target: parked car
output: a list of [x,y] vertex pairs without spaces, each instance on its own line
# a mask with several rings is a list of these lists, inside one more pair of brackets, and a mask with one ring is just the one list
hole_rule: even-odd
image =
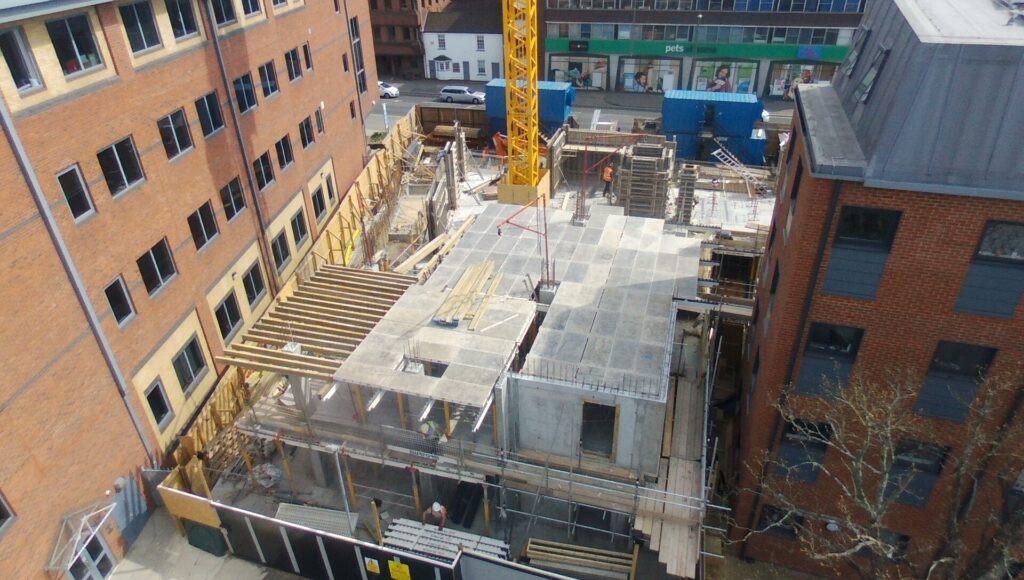
[[482,92],[472,90],[468,87],[464,86],[446,86],[440,90],[440,99],[448,103],[459,102],[477,104],[485,103],[486,95]]
[[398,98],[400,95],[399,89],[385,82],[377,80],[378,88],[380,97],[385,99],[390,98]]

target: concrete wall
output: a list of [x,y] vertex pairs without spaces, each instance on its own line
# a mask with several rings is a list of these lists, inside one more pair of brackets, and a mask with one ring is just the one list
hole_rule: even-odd
[[519,448],[541,451],[571,457],[576,455],[581,433],[583,405],[584,401],[619,407],[614,463],[622,467],[656,473],[660,454],[665,412],[664,403],[575,388],[569,385],[551,383],[541,379],[510,378],[509,384],[513,402],[511,406],[517,422],[515,440]]

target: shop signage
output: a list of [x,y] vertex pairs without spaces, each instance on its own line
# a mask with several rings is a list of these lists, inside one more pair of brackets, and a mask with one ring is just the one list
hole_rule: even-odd
[[549,54],[563,52],[585,52],[596,55],[663,56],[668,55],[680,57],[689,56],[713,56],[717,58],[759,59],[778,60],[817,60],[831,62],[840,62],[846,57],[848,46],[816,46],[773,44],[699,44],[683,42],[640,40],[608,40],[604,39],[574,40],[559,38],[546,38],[545,49]]
[[585,41],[569,41],[569,52],[587,52],[589,49],[589,42]]

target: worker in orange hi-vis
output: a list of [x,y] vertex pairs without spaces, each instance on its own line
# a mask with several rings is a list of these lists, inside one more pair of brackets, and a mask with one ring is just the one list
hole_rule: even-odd
[[608,165],[604,167],[602,175],[602,179],[605,183],[604,187],[603,196],[607,198],[611,192],[611,188],[614,177],[614,164],[609,163]]

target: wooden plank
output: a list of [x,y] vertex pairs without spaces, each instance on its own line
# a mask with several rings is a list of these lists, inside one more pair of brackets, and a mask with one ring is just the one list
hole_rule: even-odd
[[225,350],[225,355],[229,356],[269,362],[273,364],[283,364],[290,365],[333,373],[341,365],[337,361],[301,354],[285,352],[247,344],[241,344],[232,346]]
[[675,402],[677,394],[677,387],[678,379],[674,381],[670,381],[669,385],[668,396],[665,408],[666,410],[666,416],[663,431],[663,438],[661,456],[666,457],[671,455],[673,435],[673,428],[675,417]]
[[280,338],[261,335],[255,335],[251,332],[243,336],[243,340],[278,346],[284,346],[292,342],[298,342],[304,349],[308,350],[336,358],[343,359],[350,355],[353,349],[341,349],[313,343],[308,339],[302,340],[291,340],[287,338]]
[[279,314],[286,313],[312,318],[316,320],[330,321],[338,323],[347,324],[362,323],[367,325],[367,329],[371,328],[383,316],[371,313],[349,312],[340,313],[336,312],[327,312],[311,311],[300,304],[296,304],[289,301],[278,303],[274,311]]
[[327,279],[311,279],[303,284],[298,290],[314,290],[318,292],[329,294],[332,297],[346,297],[358,299],[364,299],[372,297],[377,297],[387,299],[393,302],[398,300],[404,292],[404,289],[391,291],[385,288],[375,287],[367,287],[340,286],[340,284],[348,284],[344,282],[337,282]]
[[280,312],[276,310],[266,315],[266,319],[280,321],[286,325],[290,323],[302,324],[312,329],[329,330],[348,334],[362,338],[366,336],[373,325],[369,327],[356,324],[340,323],[292,313],[286,311]]
[[360,338],[340,336],[293,328],[285,329],[267,325],[267,323],[260,323],[247,333],[247,336],[253,336],[252,341],[257,342],[264,339],[271,340],[278,340],[288,342],[297,342],[304,345],[312,345],[330,348],[346,348],[353,349],[361,343]]
[[353,303],[373,307],[382,308],[386,310],[390,309],[397,300],[387,297],[365,296],[357,296],[352,294],[342,293],[327,292],[315,289],[303,287],[298,289],[288,299],[302,298],[308,300],[313,300],[324,303],[324,306],[340,307],[341,305]]
[[561,551],[568,551],[572,553],[583,554],[590,554],[607,558],[619,559],[632,562],[632,554],[594,548],[586,546],[573,544],[568,544],[535,538],[531,538],[529,542],[531,546],[535,546],[554,549]]
[[222,364],[255,370],[273,372],[284,375],[294,375],[327,381],[333,381],[333,374],[302,368],[297,368],[272,364],[266,364],[251,360],[235,358],[230,356],[219,356],[215,359]]
[[328,329],[312,328],[292,322],[284,322],[267,317],[259,321],[252,330],[259,330],[287,337],[292,336],[352,344],[357,346],[365,337],[367,332],[350,332],[342,333]]
[[405,281],[399,281],[384,279],[359,277],[348,274],[321,270],[312,277],[313,281],[345,287],[358,287],[366,289],[376,289],[391,292],[404,292],[411,284]]
[[321,270],[359,277],[379,279],[390,281],[406,282],[409,285],[416,283],[419,280],[414,276],[404,275],[399,273],[370,270],[356,269],[330,264],[325,264]]
[[421,261],[436,250],[446,242],[448,238],[448,233],[443,233],[424,245],[399,265],[391,271],[400,274],[404,274],[410,271]]
[[353,309],[357,309],[375,313],[382,317],[390,310],[391,304],[371,303],[340,298],[332,299],[302,294],[295,294],[283,300],[282,303],[290,303],[314,310],[334,314],[345,314]]

